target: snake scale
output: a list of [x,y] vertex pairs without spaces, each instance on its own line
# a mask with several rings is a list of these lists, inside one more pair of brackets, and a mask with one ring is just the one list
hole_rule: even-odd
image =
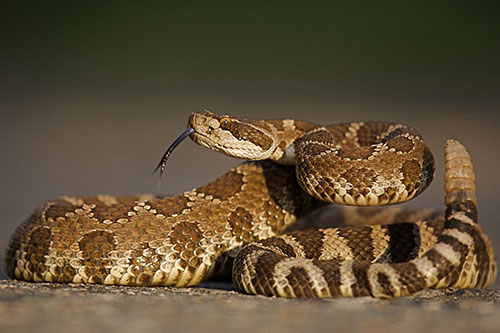
[[[453,287],[458,288],[487,287],[496,279],[496,261],[490,242],[478,224],[473,168],[470,156],[458,141],[448,139],[445,149],[445,196],[446,212],[368,209],[345,207],[339,211],[351,227],[282,232],[301,216],[329,202],[345,205],[370,206],[391,204],[408,200],[423,191],[432,180],[434,169],[433,157],[418,132],[404,125],[382,122],[364,122],[333,125],[324,127],[308,122],[293,120],[254,120],[219,115],[206,110],[190,116],[187,130],[177,143],[188,135],[198,144],[228,155],[248,160],[205,186],[170,197],[117,197],[106,195],[82,198],[64,197],[41,206],[15,232],[10,241],[5,257],[7,273],[14,278],[37,282],[84,283],[136,286],[193,286],[222,270],[224,265],[232,261],[232,275],[236,288],[247,293],[291,297],[370,296],[384,298],[403,296],[425,288]],[[166,156],[159,167],[164,170]],[[366,226],[375,221],[383,224]]]

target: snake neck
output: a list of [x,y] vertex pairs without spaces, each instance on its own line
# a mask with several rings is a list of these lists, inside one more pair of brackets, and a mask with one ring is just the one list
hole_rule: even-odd
[[255,161],[269,159],[283,165],[295,165],[297,148],[296,141],[312,130],[320,127],[319,125],[309,122],[287,119],[257,120],[217,114],[205,109],[203,112],[194,113],[189,117],[188,127],[192,129],[190,137],[197,144],[232,157]]
[[277,129],[275,139],[278,143],[274,151],[270,156],[269,159],[277,163],[284,165],[295,165],[297,156],[297,143],[304,135],[306,133],[321,126],[310,122],[288,119],[276,119],[266,121],[274,126]]

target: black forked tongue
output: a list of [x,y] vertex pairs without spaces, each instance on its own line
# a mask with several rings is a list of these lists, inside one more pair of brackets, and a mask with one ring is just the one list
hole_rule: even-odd
[[165,169],[166,163],[170,155],[177,146],[187,137],[195,131],[192,127],[189,127],[171,144],[163,155],[159,163],[153,172],[153,174],[160,170],[160,177],[161,177]]

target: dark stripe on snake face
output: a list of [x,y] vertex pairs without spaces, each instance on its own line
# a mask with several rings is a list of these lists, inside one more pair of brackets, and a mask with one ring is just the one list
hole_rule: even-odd
[[[238,121],[229,121],[227,122],[221,121],[220,124],[221,129],[229,131],[236,139],[245,141],[249,141],[265,150],[269,149],[272,145],[273,141],[270,136],[259,130],[253,126],[242,123]],[[269,126],[261,121],[254,121],[260,126]],[[251,121],[247,120],[249,122]]]

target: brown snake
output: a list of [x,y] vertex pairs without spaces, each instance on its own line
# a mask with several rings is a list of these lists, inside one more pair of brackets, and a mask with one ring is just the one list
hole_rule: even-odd
[[[125,197],[101,196],[84,198],[66,197],[46,203],[15,231],[6,252],[6,266],[9,276],[29,281],[92,283],[137,286],[193,286],[217,272],[225,262],[236,256],[233,265],[233,280],[237,288],[248,293],[293,297],[373,296],[382,298],[403,296],[422,289],[450,287],[461,288],[484,287],[492,284],[496,277],[496,261],[490,242],[478,224],[473,170],[470,156],[462,145],[454,140],[448,140],[445,151],[445,215],[431,211],[415,211],[346,208],[340,211],[348,224],[359,224],[362,217],[371,222],[377,220],[386,224],[380,225],[298,231],[278,236],[300,216],[324,204],[321,200],[346,205],[369,206],[391,204],[408,200],[423,191],[431,181],[434,171],[433,156],[416,131],[403,125],[381,122],[351,123],[322,127],[312,123],[292,120],[253,120],[219,115],[206,111],[192,114],[185,135],[173,145],[188,135],[198,144],[229,155],[255,161],[243,163],[205,186],[171,197]],[[159,166],[163,170],[170,149]]]

